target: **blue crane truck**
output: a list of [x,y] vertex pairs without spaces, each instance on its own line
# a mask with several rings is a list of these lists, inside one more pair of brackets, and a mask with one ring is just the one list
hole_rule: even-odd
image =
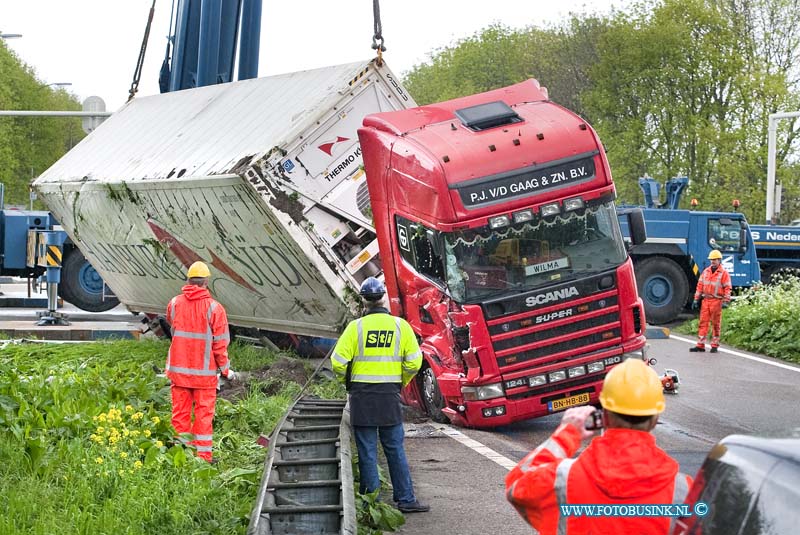
[[[723,256],[723,265],[730,275],[734,288],[747,288],[761,280],[759,262],[761,253],[754,242],[755,235],[743,214],[677,209],[681,194],[688,184],[688,177],[670,179],[666,184],[666,201],[658,204],[660,184],[648,177],[640,179],[639,183],[645,195],[645,205],[642,209],[647,233],[646,242],[630,247],[639,294],[643,299],[647,321],[655,325],[672,322],[692,299],[699,275],[709,264],[707,258],[711,249],[719,250]],[[633,208],[622,206],[619,211],[623,236],[630,235],[624,212]]]
[[761,280],[766,283],[770,282],[775,275],[785,271],[797,273],[800,268],[800,226],[751,225],[750,229],[761,268]]
[[59,243],[63,243],[60,280],[58,284],[58,294],[61,298],[83,310],[91,312],[100,312],[108,310],[118,305],[119,301],[109,290],[100,276],[59,226],[52,214],[47,211],[25,210],[4,207],[4,187],[0,183],[0,275],[32,279],[36,279],[45,273],[46,267],[37,260],[37,244],[41,243],[44,233],[60,233]]

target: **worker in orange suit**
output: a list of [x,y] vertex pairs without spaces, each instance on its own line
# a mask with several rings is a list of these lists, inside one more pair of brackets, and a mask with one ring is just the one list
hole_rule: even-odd
[[550,437],[525,457],[505,478],[507,498],[525,520],[542,535],[569,534],[668,534],[672,518],[631,514],[600,516],[569,514],[566,506],[581,504],[628,506],[639,504],[683,504],[692,481],[690,477],[679,472],[679,464],[656,445],[655,437],[651,434],[665,405],[662,384],[657,374],[640,359],[630,358],[613,368],[607,375],[600,396],[604,434],[593,439],[581,454],[573,458],[582,441],[593,436],[593,431],[586,430],[586,423],[595,410],[591,405],[568,409],[563,416],[560,425]]
[[194,262],[187,271],[187,284],[182,287],[182,294],[175,297],[168,303],[166,315],[171,326],[172,338],[166,363],[166,375],[171,380],[172,414],[172,424],[178,434],[190,432],[193,436],[192,444],[200,457],[212,463],[213,421],[217,393],[218,373],[230,380],[235,380],[235,372],[231,369],[227,351],[229,340],[227,317],[224,307],[212,298],[207,288],[211,270],[202,262]]
[[702,298],[702,303],[699,322],[697,345],[689,349],[690,352],[704,352],[709,323],[711,323],[712,331],[711,346],[710,353],[717,353],[720,341],[722,309],[727,307],[731,299],[731,280],[730,276],[721,264],[722,254],[717,250],[712,250],[708,257],[711,263],[702,273],[698,281],[692,305],[693,310],[697,309]]

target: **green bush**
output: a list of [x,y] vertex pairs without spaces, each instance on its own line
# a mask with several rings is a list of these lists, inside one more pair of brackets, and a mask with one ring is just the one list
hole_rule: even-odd
[[[722,342],[739,348],[790,361],[800,363],[800,332],[797,328],[797,318],[800,318],[800,279],[787,275],[768,285],[759,285],[744,291],[733,303],[731,307],[723,311],[722,330]],[[695,319],[681,326],[678,331],[690,334],[696,334],[699,320]]]

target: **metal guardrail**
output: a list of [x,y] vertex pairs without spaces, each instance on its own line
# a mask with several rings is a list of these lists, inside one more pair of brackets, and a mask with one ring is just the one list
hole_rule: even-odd
[[248,535],[328,534],[355,535],[357,531],[353,486],[349,410],[344,400],[332,400],[301,396],[285,414],[272,433],[260,487],[247,531]]

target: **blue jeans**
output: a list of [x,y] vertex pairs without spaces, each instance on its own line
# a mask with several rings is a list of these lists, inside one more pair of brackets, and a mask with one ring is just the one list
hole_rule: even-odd
[[416,501],[409,469],[403,445],[404,432],[402,423],[392,426],[353,426],[354,434],[359,457],[358,461],[360,476],[360,490],[361,494],[373,492],[380,487],[377,454],[377,440],[379,436],[388,464],[393,490],[393,500],[399,504],[408,504]]

